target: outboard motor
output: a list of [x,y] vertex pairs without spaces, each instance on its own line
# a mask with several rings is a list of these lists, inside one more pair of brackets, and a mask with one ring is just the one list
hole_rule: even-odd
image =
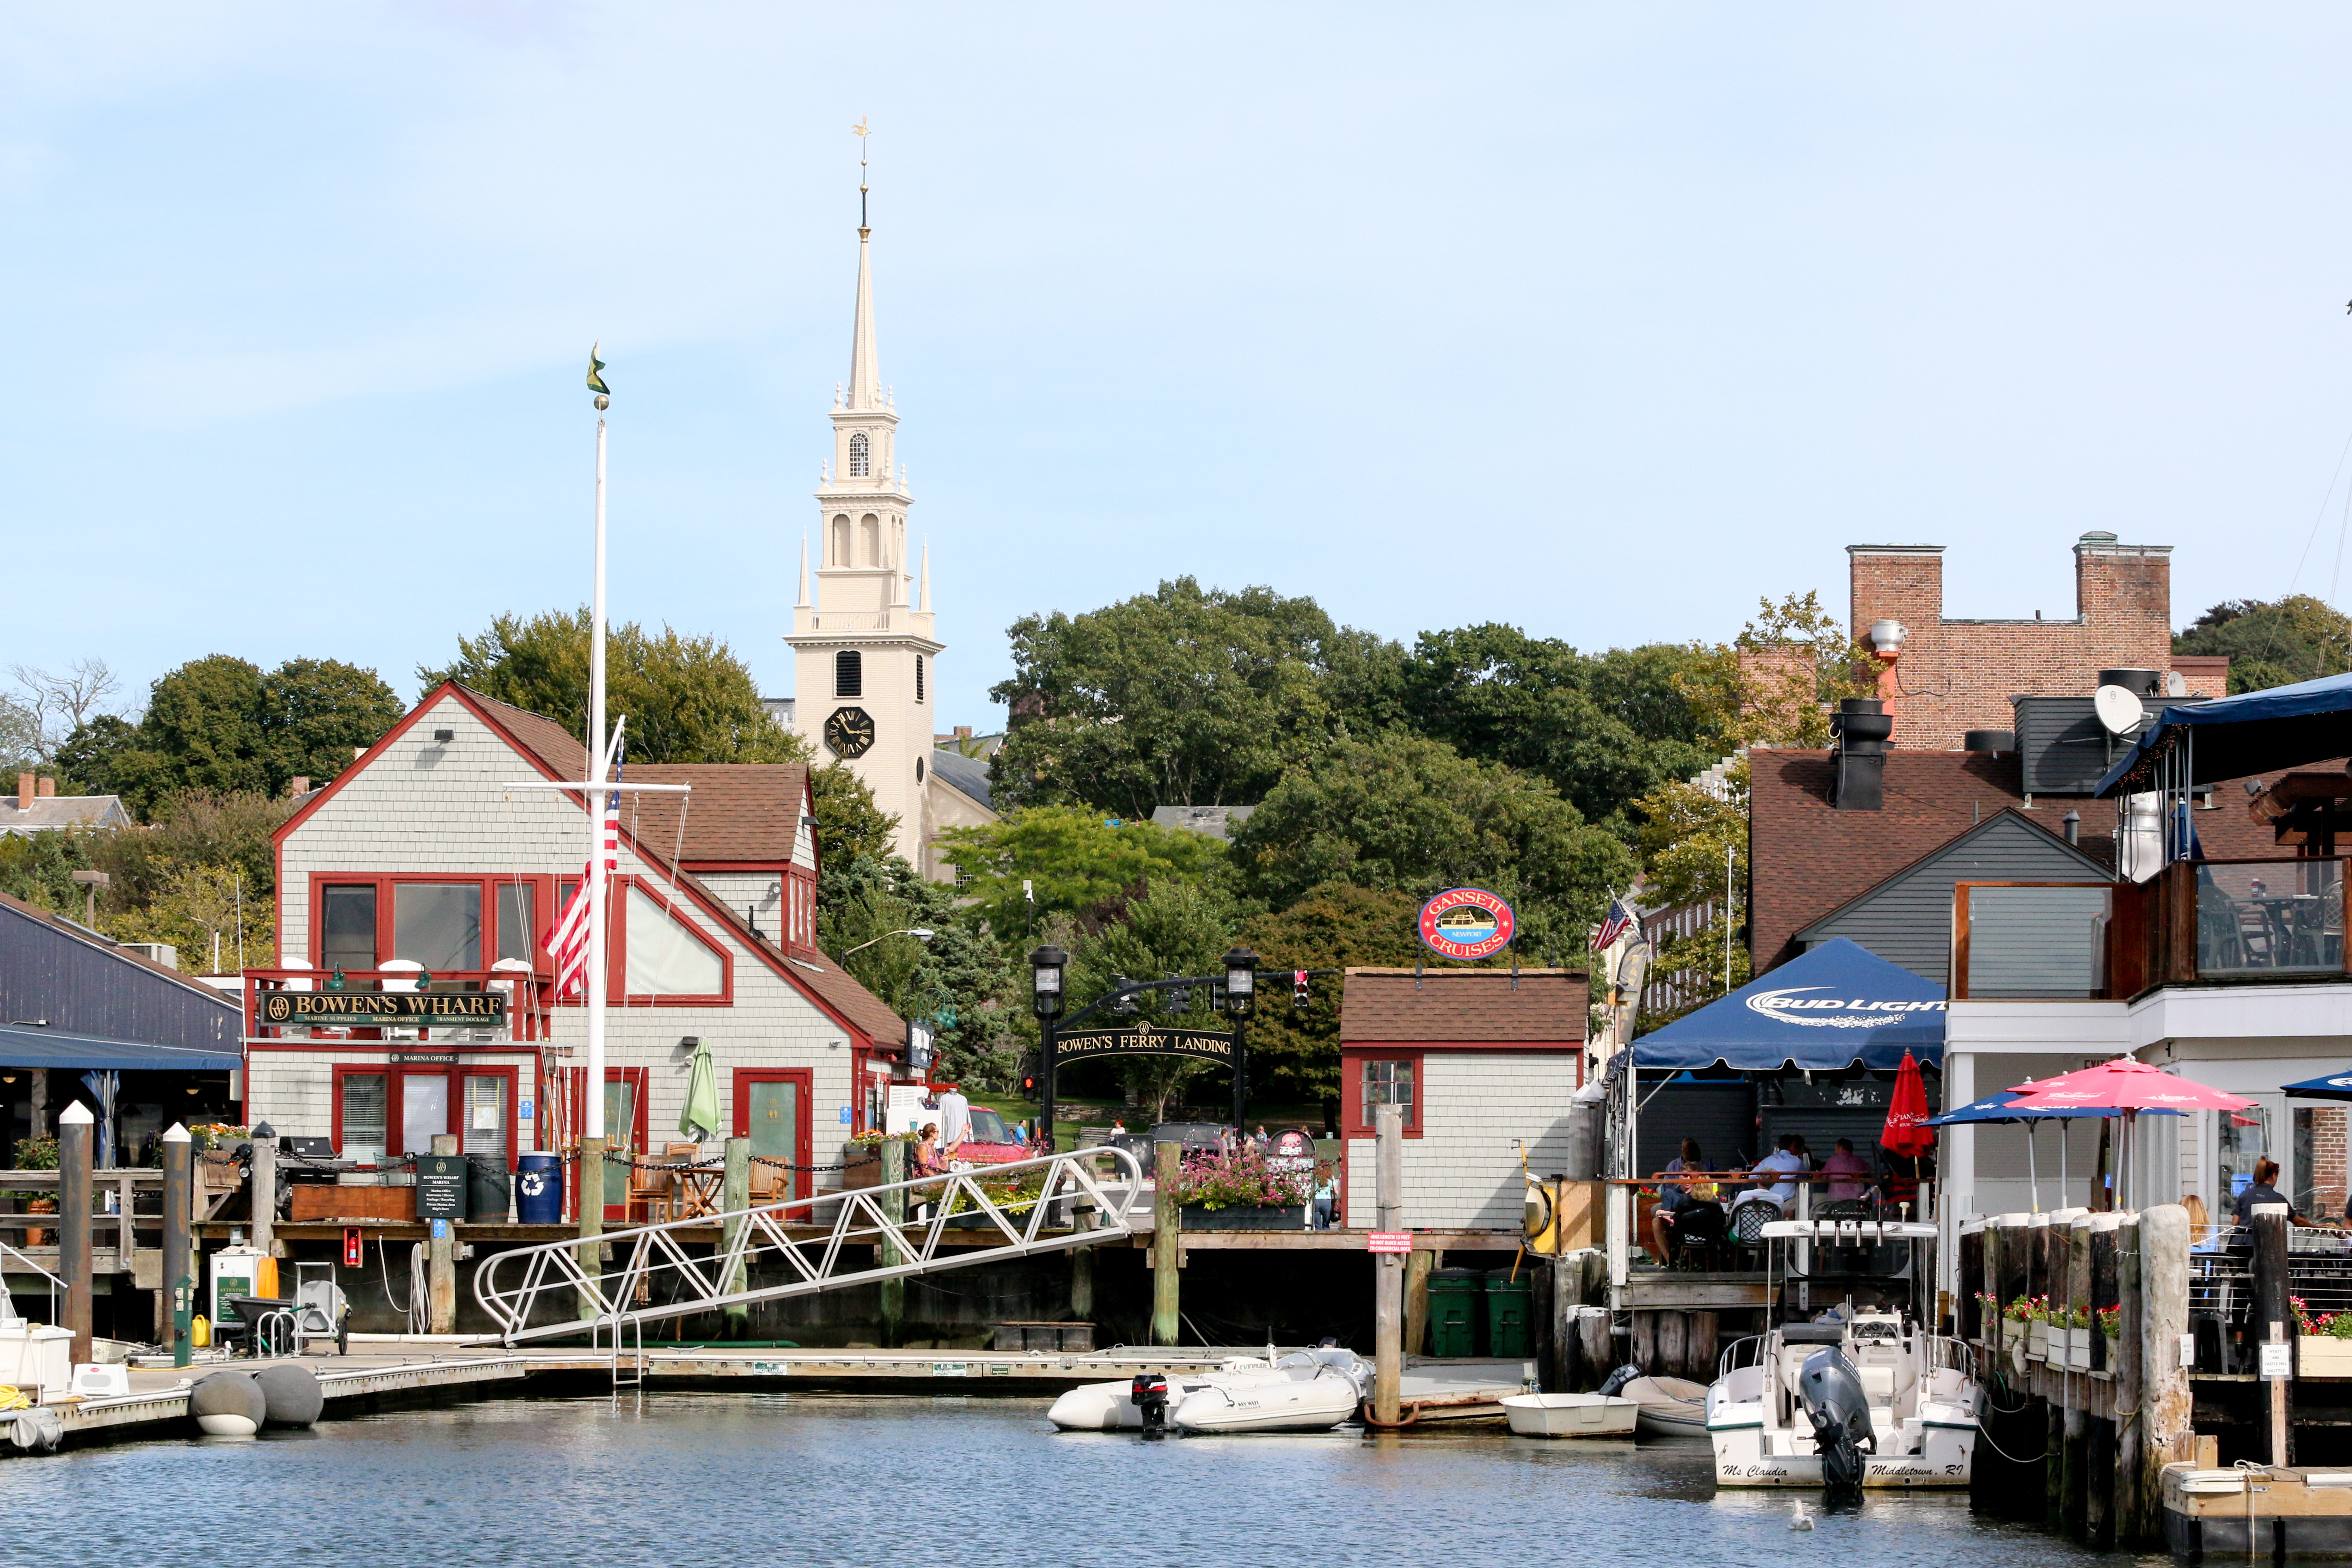
[[1822,1458],[1825,1489],[1832,1499],[1849,1495],[1858,1499],[1864,1475],[1864,1446],[1875,1446],[1866,1394],[1855,1368],[1840,1348],[1830,1346],[1817,1352],[1806,1359],[1798,1380],[1798,1393],[1814,1429],[1817,1450]]
[[1131,1384],[1131,1397],[1141,1416],[1142,1436],[1145,1440],[1158,1440],[1165,1437],[1168,1414],[1168,1384],[1165,1375],[1155,1373],[1143,1373],[1134,1376]]

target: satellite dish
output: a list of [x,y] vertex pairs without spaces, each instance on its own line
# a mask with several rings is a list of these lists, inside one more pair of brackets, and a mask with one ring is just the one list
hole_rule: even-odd
[[2095,694],[2095,710],[2101,723],[2110,733],[2119,735],[2129,733],[2139,728],[2145,718],[2141,699],[2126,688],[2116,685],[2102,685]]

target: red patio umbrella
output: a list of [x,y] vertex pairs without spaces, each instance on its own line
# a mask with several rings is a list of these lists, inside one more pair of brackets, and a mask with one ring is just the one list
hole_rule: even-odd
[[2014,1086],[2012,1109],[2022,1110],[2065,1109],[2114,1110],[2120,1113],[2152,1109],[2186,1111],[2192,1110],[2242,1110],[2252,1105],[2251,1100],[2212,1089],[2130,1058],[2118,1058],[2068,1074]]
[[1930,1112],[1919,1066],[1907,1049],[1899,1067],[1890,1106],[1879,1142],[1891,1152],[1915,1158],[1929,1151],[1935,1143],[1935,1130],[1925,1125]]

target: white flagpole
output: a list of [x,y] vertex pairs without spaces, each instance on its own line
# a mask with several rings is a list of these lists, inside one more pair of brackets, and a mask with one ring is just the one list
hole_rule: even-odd
[[[587,802],[589,837],[589,940],[583,1101],[583,1137],[600,1141],[605,1137],[604,1035],[607,975],[607,889],[604,825],[606,771],[606,421],[601,411],[597,424],[594,499],[594,552],[592,616],[588,757],[591,789]],[[584,1215],[592,1199],[601,1207],[601,1173],[583,1169],[580,1201]]]

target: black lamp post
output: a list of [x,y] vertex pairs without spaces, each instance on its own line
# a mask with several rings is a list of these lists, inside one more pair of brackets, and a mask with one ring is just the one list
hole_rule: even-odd
[[1055,1024],[1065,1006],[1065,976],[1068,955],[1064,950],[1047,944],[1029,954],[1033,971],[1033,1012],[1040,1023],[1039,1082],[1041,1135],[1045,1152],[1055,1152]]
[[1248,1087],[1246,1046],[1243,1020],[1249,1015],[1255,997],[1255,973],[1260,959],[1253,951],[1237,945],[1224,956],[1225,976],[1223,1006],[1233,1018],[1233,1114],[1237,1133],[1244,1131],[1245,1104]]

